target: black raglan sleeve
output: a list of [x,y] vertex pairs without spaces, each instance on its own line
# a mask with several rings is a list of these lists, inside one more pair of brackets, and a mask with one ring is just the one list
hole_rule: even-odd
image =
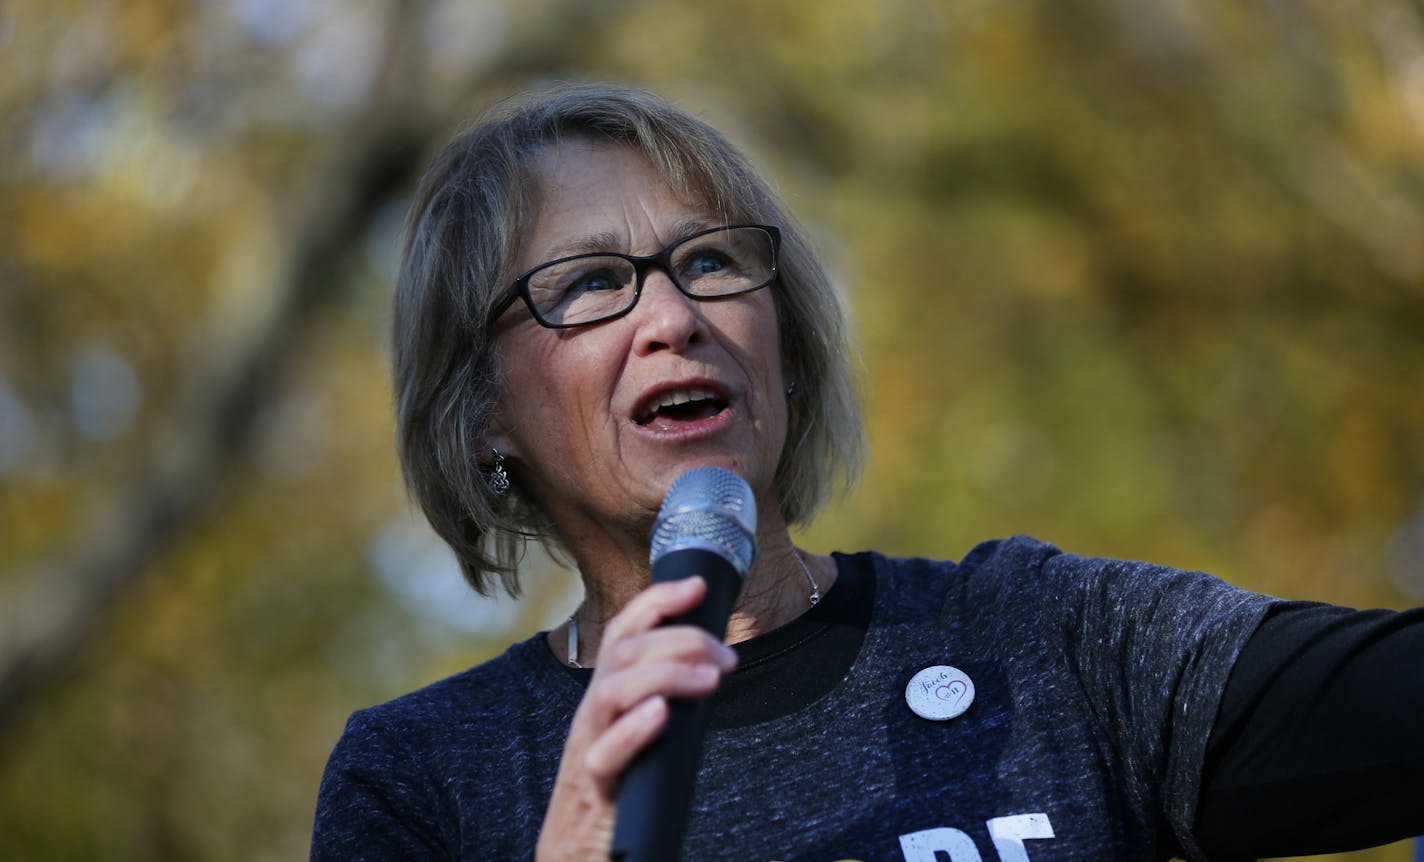
[[1243,648],[1229,678],[1207,747],[1196,831],[1198,842],[1212,861],[1310,855],[1367,847],[1424,834],[1424,607],[1407,612],[1363,611],[1310,603],[1285,603],[1273,607]]

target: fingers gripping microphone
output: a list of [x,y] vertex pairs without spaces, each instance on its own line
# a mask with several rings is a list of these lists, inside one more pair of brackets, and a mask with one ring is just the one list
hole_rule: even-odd
[[[661,583],[701,574],[708,584],[707,594],[697,608],[664,624],[693,624],[704,629],[720,640],[724,637],[730,612],[755,554],[755,501],[745,480],[723,468],[700,467],[681,475],[668,490],[654,526],[651,546],[652,580]],[[611,858],[628,862],[668,862],[679,858],[710,709],[710,697],[697,700],[669,700],[669,717],[660,735],[636,757],[620,784]]]

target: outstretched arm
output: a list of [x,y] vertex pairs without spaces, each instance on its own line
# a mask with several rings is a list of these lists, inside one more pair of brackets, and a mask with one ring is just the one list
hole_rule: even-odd
[[1207,750],[1196,834],[1213,861],[1316,854],[1372,846],[1424,833],[1424,608],[1404,612],[1352,610],[1320,604],[1294,603],[1275,606],[1246,644],[1228,682]]

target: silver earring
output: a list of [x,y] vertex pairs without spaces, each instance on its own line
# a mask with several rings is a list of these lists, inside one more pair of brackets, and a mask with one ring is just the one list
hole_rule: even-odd
[[785,394],[787,398],[794,396],[797,390],[797,385],[795,381],[793,381],[785,388]]
[[503,456],[496,450],[492,448],[493,464],[488,480],[489,489],[497,496],[504,496],[510,488],[510,480],[506,470]]

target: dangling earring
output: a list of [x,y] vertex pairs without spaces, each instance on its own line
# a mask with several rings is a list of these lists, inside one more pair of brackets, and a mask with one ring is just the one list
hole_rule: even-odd
[[797,390],[797,385],[794,380],[789,384],[788,384],[785,390],[785,394],[787,398],[794,396]]
[[496,450],[492,448],[493,465],[488,478],[488,484],[491,492],[497,496],[504,496],[510,488],[510,480],[506,470],[503,456]]

